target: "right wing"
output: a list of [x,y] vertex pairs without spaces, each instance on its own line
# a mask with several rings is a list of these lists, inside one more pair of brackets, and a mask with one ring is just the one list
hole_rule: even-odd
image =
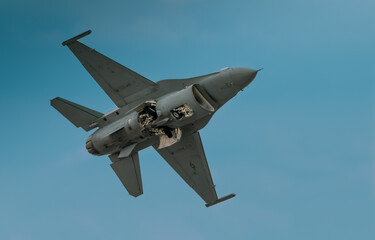
[[218,198],[205,155],[199,133],[197,132],[186,136],[182,136],[181,140],[169,147],[157,149],[157,146],[153,146],[158,152],[168,163],[184,180],[189,186],[193,188],[198,195],[207,203],[206,206],[208,207],[235,196],[234,194],[229,195],[218,200]]
[[[129,104],[146,95],[151,93],[153,87],[157,86],[155,83],[116,62],[76,40],[87,35],[92,31],[88,31],[62,43],[68,46],[69,48],[100,86],[118,107],[120,107]],[[140,94],[138,93],[143,90]]]

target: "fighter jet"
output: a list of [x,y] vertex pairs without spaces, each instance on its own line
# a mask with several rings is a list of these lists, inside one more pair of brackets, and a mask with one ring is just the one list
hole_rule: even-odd
[[152,146],[183,179],[205,202],[208,207],[231,198],[236,194],[230,194],[222,198],[218,198],[203,148],[199,130],[206,126],[212,117],[223,105],[251,83],[259,71],[247,68],[226,68],[214,73],[196,77],[183,79],[171,79],[154,82],[127,68],[78,41],[92,32],[89,30],[62,43],[63,46],[67,46],[118,108],[105,114],[101,113],[59,97],[51,99],[51,105],[77,127],[81,127],[86,131],[97,130],[88,137],[86,144],[86,148],[89,153],[97,156],[108,155],[111,162],[112,168],[130,195],[136,197],[143,194],[143,190],[138,152],[143,149]]

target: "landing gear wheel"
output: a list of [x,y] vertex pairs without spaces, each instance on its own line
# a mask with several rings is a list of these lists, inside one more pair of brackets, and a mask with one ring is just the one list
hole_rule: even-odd
[[181,114],[176,111],[172,112],[172,115],[177,119],[181,118],[183,116]]
[[168,138],[172,138],[173,136],[173,132],[172,134],[173,129],[168,127],[164,127],[163,129],[165,134],[166,134]]

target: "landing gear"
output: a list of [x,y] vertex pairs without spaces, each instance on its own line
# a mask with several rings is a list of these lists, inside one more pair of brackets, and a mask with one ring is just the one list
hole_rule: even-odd
[[183,118],[181,117],[185,117],[187,118],[192,116],[193,115],[193,111],[190,106],[189,106],[186,104],[184,104],[172,110],[171,112],[174,118],[179,119]]
[[172,138],[173,136],[173,129],[169,127],[162,127],[162,128],[164,132],[167,136],[168,138]]
[[157,119],[158,116],[157,115],[155,106],[146,106],[144,110],[145,113],[149,115],[154,119]]
[[183,115],[180,113],[176,111],[173,111],[172,114],[176,119],[180,119]]
[[148,103],[147,107],[146,105],[143,110],[139,113],[138,117],[138,121],[141,128],[144,129],[154,121],[156,120],[158,116],[157,117],[156,106],[156,102],[152,101],[146,103]]

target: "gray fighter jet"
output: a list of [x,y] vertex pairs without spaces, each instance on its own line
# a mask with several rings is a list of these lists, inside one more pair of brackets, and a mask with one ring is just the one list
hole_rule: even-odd
[[177,79],[163,80],[155,83],[103,55],[78,41],[81,38],[91,33],[90,30],[61,43],[68,47],[100,86],[112,100],[118,108],[106,114],[101,113],[59,97],[52,99],[50,104],[77,127],[81,127],[86,131],[98,129],[87,138],[86,145],[88,152],[94,155],[108,155],[112,162],[111,167],[127,190],[134,197],[141,195],[143,191],[138,151],[152,146],[183,179],[205,202],[208,207],[233,197],[235,193],[221,198],[218,198],[203,148],[199,132],[210,120],[215,112],[240,91],[251,83],[259,71],[246,68],[226,68],[211,74],[185,79]]

